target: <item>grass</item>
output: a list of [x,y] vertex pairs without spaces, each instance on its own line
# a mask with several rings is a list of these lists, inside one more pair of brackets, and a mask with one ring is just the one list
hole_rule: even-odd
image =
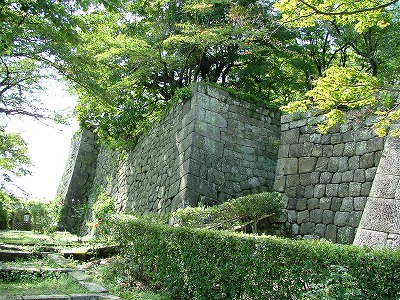
[[60,274],[44,274],[40,276],[32,274],[25,273],[16,275],[11,278],[0,278],[0,295],[4,297],[9,297],[17,295],[27,296],[30,295],[35,295],[78,294],[84,294],[89,292],[87,290],[79,285],[76,280],[64,273]]
[[[51,273],[35,274],[23,272],[5,276],[0,275],[0,296],[5,298],[18,295],[26,296],[31,295],[82,294],[88,293],[88,291],[77,283],[76,280],[66,274]],[[94,280],[108,289],[112,294],[117,295],[121,298],[127,300],[166,300],[167,298],[162,295],[151,290],[149,287],[133,278],[126,277],[124,270],[126,267],[116,258],[90,262],[80,266],[89,270]],[[64,232],[57,232],[51,235],[39,234],[29,231],[20,231],[2,230],[0,233],[0,244],[11,244],[14,246],[21,246],[25,250],[36,250],[42,247],[51,246],[60,248],[81,247],[91,243],[90,239],[83,239],[84,243],[78,243],[77,236]],[[36,258],[32,258],[27,260],[20,260],[4,263],[3,266],[18,267],[34,267],[38,268],[49,267],[49,268],[60,267],[49,259],[45,258],[41,259]],[[71,260],[71,265],[61,267],[77,267],[77,261]]]
[[[48,245],[54,245],[58,246],[69,245],[78,245],[78,237],[67,232],[56,232],[50,235],[42,234],[35,233],[31,231],[0,230],[0,243],[12,244],[27,245],[35,245],[39,246]],[[87,238],[83,241],[87,242],[89,239]]]

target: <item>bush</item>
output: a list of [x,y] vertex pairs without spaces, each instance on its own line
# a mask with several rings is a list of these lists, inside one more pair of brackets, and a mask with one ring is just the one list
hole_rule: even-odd
[[40,201],[30,200],[27,204],[27,208],[30,213],[32,217],[32,228],[34,232],[36,232],[48,234],[53,233],[57,230],[61,214],[62,204],[58,198],[55,199],[47,203],[39,202]]
[[[130,216],[116,216],[111,220],[102,224],[105,236],[120,244],[127,267],[134,267],[135,272],[141,269],[142,277],[147,278],[153,286],[162,288],[174,299],[306,299],[323,295],[324,290],[330,292],[333,297],[326,299],[340,299],[340,293],[334,294],[330,288],[345,286],[344,295],[361,293],[360,299],[398,299],[400,290],[400,251],[376,250],[346,245],[337,245],[323,241],[295,240],[273,237],[247,235],[230,232],[152,224]],[[343,268],[336,271],[329,266],[339,266]],[[337,274],[341,276],[335,281],[331,281]],[[346,286],[346,279],[351,278],[351,282]]]
[[[253,220],[257,224],[258,220],[265,217],[274,218],[279,217],[282,212],[283,207],[283,203],[281,194],[276,192],[263,192],[265,193],[253,194],[229,200],[220,205],[209,207],[193,207],[181,208],[172,214],[173,219],[181,225],[195,227],[201,227],[207,224],[212,224],[219,223],[226,229],[232,228],[233,225],[238,225]],[[256,225],[253,232],[254,233],[258,232],[257,231]]]

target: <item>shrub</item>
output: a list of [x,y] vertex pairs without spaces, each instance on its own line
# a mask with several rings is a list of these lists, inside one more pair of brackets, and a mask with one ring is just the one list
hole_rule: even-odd
[[[190,226],[201,227],[207,224],[211,224],[220,223],[225,229],[232,228],[232,225],[237,225],[254,219],[254,224],[257,224],[258,220],[267,216],[276,218],[282,213],[283,203],[281,194],[276,192],[263,192],[265,193],[253,194],[229,200],[220,205],[209,207],[190,207],[178,209],[177,211],[172,214],[174,220],[185,226]],[[256,226],[254,226],[254,233],[257,232]]]
[[[397,299],[400,291],[400,255],[399,251],[375,250],[347,245],[337,245],[323,241],[295,240],[273,237],[247,235],[230,232],[152,224],[130,216],[115,216],[106,226],[108,238],[120,244],[127,267],[134,266],[135,272],[140,269],[143,277],[148,279],[153,286],[163,288],[173,299],[307,299],[305,293],[309,291],[309,297],[319,296],[324,292],[315,287],[330,291],[335,296],[330,288],[345,286],[344,293],[362,293],[362,299]],[[343,267],[338,271],[329,267],[333,265]],[[331,280],[337,272],[340,278],[336,281]],[[349,277],[351,281],[347,287],[345,282]],[[329,299],[347,299],[334,297]]]
[[58,198],[52,200],[47,203],[39,202],[40,201],[30,200],[27,204],[27,208],[30,213],[32,217],[32,227],[34,232],[45,233],[45,234],[54,233],[57,229],[61,214],[62,204]]

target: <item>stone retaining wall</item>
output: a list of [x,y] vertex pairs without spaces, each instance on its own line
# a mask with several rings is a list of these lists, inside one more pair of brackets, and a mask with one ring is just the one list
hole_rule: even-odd
[[279,151],[279,155],[275,185],[276,190],[285,193],[288,197],[286,222],[292,235],[325,238],[331,241],[341,243],[352,243],[364,209],[381,156],[384,144],[384,139],[376,136],[366,122],[351,122],[347,125],[338,126],[324,135],[318,133],[316,124],[320,121],[320,117],[310,117],[296,120],[294,115],[284,115],[282,121],[281,145]]
[[[385,147],[381,158],[367,203],[365,208],[355,237],[354,244],[377,247],[400,248],[400,137],[393,137],[389,136],[386,141]],[[398,124],[392,127],[400,128]]]
[[74,210],[75,200],[87,199],[89,196],[96,171],[97,158],[98,154],[98,148],[95,135],[90,130],[83,130],[74,135],[71,141],[70,151],[66,166],[57,191],[57,196],[61,198],[64,202],[64,205],[62,211],[60,224],[62,224],[63,228],[70,231],[74,231],[75,219],[71,217],[75,214]]
[[[190,205],[194,206],[199,204],[208,205],[219,203],[231,198],[250,193],[272,190],[274,182],[280,131],[280,114],[251,103],[234,99],[225,92],[213,87],[198,84],[194,87],[192,99],[175,105],[162,120],[157,123],[138,139],[137,145],[132,149],[122,153],[108,150],[104,148],[93,150],[93,154],[97,157],[95,176],[92,181],[91,188],[87,187],[81,194],[84,199],[93,198],[101,192],[105,192],[113,198],[116,212],[134,212],[140,214],[148,212],[166,213]],[[75,160],[71,155],[70,161]]]

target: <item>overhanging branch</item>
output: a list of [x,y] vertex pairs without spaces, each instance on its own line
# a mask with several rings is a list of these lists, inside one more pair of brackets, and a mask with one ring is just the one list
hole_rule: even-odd
[[360,9],[359,10],[347,11],[333,12],[323,11],[312,5],[303,0],[298,1],[314,11],[315,13],[330,16],[350,15],[362,13],[377,10],[382,9],[397,3],[400,0],[394,0],[384,4],[366,8]]

